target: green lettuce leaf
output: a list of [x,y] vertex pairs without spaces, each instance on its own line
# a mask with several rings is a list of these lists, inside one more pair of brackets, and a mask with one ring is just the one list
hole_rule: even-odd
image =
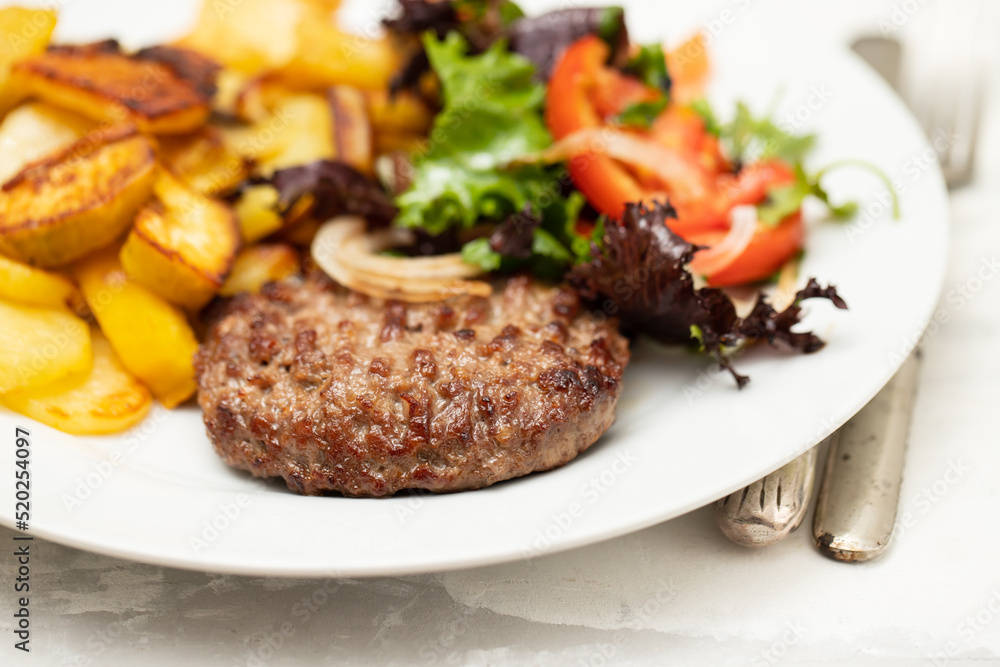
[[468,42],[455,31],[442,40],[426,34],[424,45],[433,68],[441,80],[444,108],[437,116],[431,132],[431,148],[415,158],[412,186],[397,198],[400,213],[398,225],[421,228],[432,234],[439,234],[450,228],[469,228],[484,219],[498,221],[523,209],[526,204],[558,198],[560,189],[554,170],[532,165],[505,167],[516,158],[542,150],[553,142],[542,115],[545,87],[533,80],[535,68],[527,59],[509,52],[504,42],[497,42],[481,55],[470,56]]

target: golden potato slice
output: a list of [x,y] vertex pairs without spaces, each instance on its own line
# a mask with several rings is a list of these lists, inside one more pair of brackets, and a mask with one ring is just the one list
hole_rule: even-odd
[[392,132],[383,132],[375,134],[375,153],[378,155],[383,155],[397,151],[401,152],[407,155],[426,150],[428,145],[428,140],[426,136],[415,134],[399,134]]
[[14,64],[24,58],[44,52],[57,21],[56,11],[15,7],[0,8],[0,34],[3,38],[0,42],[0,117],[28,96],[28,90],[22,83],[11,76],[11,69]]
[[66,308],[78,313],[83,311],[83,298],[76,286],[67,278],[59,274],[47,272],[0,256],[0,299],[40,307],[59,309]]
[[250,174],[250,161],[233,151],[219,127],[208,125],[191,134],[165,137],[160,141],[160,156],[163,163],[174,173],[196,191],[207,196],[222,196],[234,191]]
[[333,113],[329,103],[323,95],[312,93],[290,93],[282,87],[256,81],[251,84],[252,96],[244,95],[238,106],[245,117],[257,118],[251,125],[226,128],[223,134],[232,152],[254,161],[257,173],[268,176],[276,170],[333,158],[336,154],[333,129]]
[[195,336],[182,311],[155,294],[128,278],[118,259],[118,248],[107,248],[85,259],[75,267],[75,272],[87,303],[125,368],[145,384],[166,407],[172,408],[189,398],[196,389],[193,358],[198,346]]
[[64,265],[112,242],[128,228],[135,212],[150,194],[155,176],[155,156],[152,142],[133,127],[118,127],[93,132],[60,153],[28,167],[0,188],[0,252],[37,266],[48,267]]
[[43,387],[0,395],[0,404],[23,415],[67,433],[81,435],[107,434],[123,431],[141,421],[148,411],[152,401],[149,390],[129,374],[121,364],[106,338],[96,328],[91,330],[93,361],[90,371],[71,376]]
[[347,86],[333,86],[326,92],[331,111],[335,152],[337,159],[368,175],[372,174],[374,158],[373,134],[366,97],[357,89]]
[[233,117],[237,116],[236,104],[239,96],[248,84],[250,77],[246,74],[230,68],[223,68],[218,72],[216,80],[217,89],[212,101],[213,111],[223,116]]
[[0,184],[5,183],[30,163],[60,152],[87,134],[93,127],[93,122],[81,116],[41,103],[36,102],[23,105],[11,111],[0,124],[0,155],[4,156],[0,164]]
[[191,309],[197,309],[205,305],[224,283],[238,252],[240,243],[239,230],[234,213],[224,204],[193,191],[165,169],[160,171],[154,187],[154,198],[136,213],[134,225],[121,251],[121,261],[129,277],[170,302]]
[[215,87],[206,88],[205,79],[212,76],[191,66],[189,60],[202,57],[188,54],[178,55],[175,60],[164,53],[165,46],[151,51],[148,57],[127,55],[119,51],[117,44],[112,41],[82,46],[60,47],[17,63],[13,69],[14,76],[27,87],[30,93],[54,105],[74,111],[95,120],[134,124],[144,132],[156,134],[175,134],[193,131],[205,123],[210,113],[210,99]]
[[391,98],[387,89],[366,92],[372,122],[376,135],[386,132],[397,134],[426,134],[433,121],[434,113],[421,98],[408,91],[399,91]]
[[251,157],[255,158],[257,171],[266,176],[279,169],[305,164],[323,159],[333,159],[336,155],[333,132],[333,119],[330,105],[322,95],[304,93],[287,96],[277,103],[270,118],[251,127],[243,145],[257,151]]
[[279,211],[279,192],[271,185],[257,185],[246,188],[234,205],[242,239],[246,243],[253,243],[281,229],[284,225],[284,221]]
[[344,32],[337,28],[329,18],[318,17],[303,22],[298,26],[297,43],[298,47],[290,61],[283,65],[275,68],[274,75],[277,79],[297,89],[316,89],[341,84],[368,90],[386,89],[392,77],[402,64],[400,55],[388,38],[370,39]]
[[0,394],[43,386],[72,375],[88,371],[91,365],[91,341],[88,327],[83,320],[63,310],[39,308],[0,301]]
[[203,4],[200,18],[194,31],[178,43],[183,46],[205,53],[226,66],[248,73],[252,73],[284,65],[292,59],[298,47],[298,27],[311,12],[309,3],[299,0],[241,0],[237,2],[218,2],[207,0]]
[[220,291],[220,296],[231,296],[243,292],[258,292],[265,284],[277,281],[298,271],[300,266],[300,260],[298,252],[290,246],[282,244],[263,244],[248,248],[242,251],[234,264],[232,272]]
[[270,119],[277,107],[288,97],[297,93],[292,89],[274,80],[273,76],[266,74],[248,79],[236,96],[234,107],[235,114],[238,118],[251,123],[258,123]]

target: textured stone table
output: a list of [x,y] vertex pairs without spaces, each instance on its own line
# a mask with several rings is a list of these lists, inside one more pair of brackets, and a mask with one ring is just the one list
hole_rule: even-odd
[[[599,665],[620,664],[801,664],[1000,665],[1000,536],[996,518],[1000,503],[1000,355],[1000,284],[994,267],[1000,250],[1000,100],[988,110],[977,183],[953,197],[954,241],[942,305],[952,318],[928,340],[900,507],[903,522],[887,555],[869,564],[847,566],[818,557],[805,530],[767,551],[750,552],[729,544],[714,527],[707,509],[623,538],[534,561],[435,575],[369,580],[292,580],[210,575],[137,564],[36,541],[33,548],[32,653],[28,657],[11,649],[12,593],[6,586],[0,596],[0,665],[189,665],[536,664]],[[847,35],[923,3],[856,1],[817,6],[812,19],[836,36]],[[720,16],[720,11],[778,11],[789,2],[747,0],[678,8],[688,20]],[[138,6],[170,16],[165,7],[123,1],[121,14],[91,18],[97,35],[124,24]],[[0,581],[11,582],[16,565],[7,553],[0,557]],[[83,13],[87,0],[73,0],[65,11]],[[11,544],[11,532],[0,528],[0,544]]]

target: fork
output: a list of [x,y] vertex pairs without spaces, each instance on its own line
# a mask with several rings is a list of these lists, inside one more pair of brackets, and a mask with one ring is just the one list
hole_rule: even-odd
[[[724,535],[746,547],[762,547],[779,542],[801,525],[811,500],[817,450],[828,444],[829,454],[813,526],[814,538],[821,553],[837,560],[854,562],[873,559],[884,552],[891,538],[898,502],[903,460],[916,387],[920,346],[892,380],[863,410],[827,440],[771,474],[716,503],[716,519]],[[961,187],[972,181],[990,51],[983,37],[982,0],[928,4],[925,15],[907,30],[903,43],[887,38],[863,38],[853,47],[906,98],[935,149],[949,189]]]

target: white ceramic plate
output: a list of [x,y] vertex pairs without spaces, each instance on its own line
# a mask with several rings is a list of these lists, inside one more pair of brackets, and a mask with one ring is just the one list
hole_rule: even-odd
[[[879,184],[865,172],[845,172],[830,182],[835,197],[858,196],[867,207],[860,221],[848,226],[816,222],[811,228],[804,273],[835,283],[851,307],[841,313],[824,304],[815,306],[806,322],[830,342],[821,353],[801,357],[757,349],[739,361],[738,368],[753,378],[748,388],[738,393],[728,375],[711,372],[702,358],[640,344],[628,372],[616,426],[591,450],[564,468],[496,485],[485,490],[441,496],[401,496],[383,500],[301,497],[228,468],[213,454],[197,409],[157,410],[135,431],[112,437],[74,438],[7,412],[0,413],[0,470],[12,471],[15,425],[32,431],[32,532],[53,541],[120,557],[197,570],[263,575],[392,575],[481,565],[563,550],[628,533],[683,514],[755,480],[807,449],[847,420],[887,381],[919,336],[934,307],[941,286],[947,246],[946,194],[937,168],[926,163],[927,144],[907,110],[880,80],[845,50],[808,31],[784,29],[763,11],[748,11],[724,27],[712,50],[716,65],[711,94],[721,112],[743,98],[759,111],[783,88],[779,116],[821,135],[813,166],[844,157],[862,158],[880,166],[904,186],[902,220],[893,222],[878,200]],[[192,3],[145,3],[84,0],[68,5],[60,31],[61,39],[89,39],[114,33],[132,43],[168,37],[193,17]],[[645,40],[661,37],[663,27],[683,26],[667,3],[627,3],[633,32]],[[0,523],[13,526],[13,496],[4,490]],[[350,16],[363,22],[367,12],[354,6]]]

